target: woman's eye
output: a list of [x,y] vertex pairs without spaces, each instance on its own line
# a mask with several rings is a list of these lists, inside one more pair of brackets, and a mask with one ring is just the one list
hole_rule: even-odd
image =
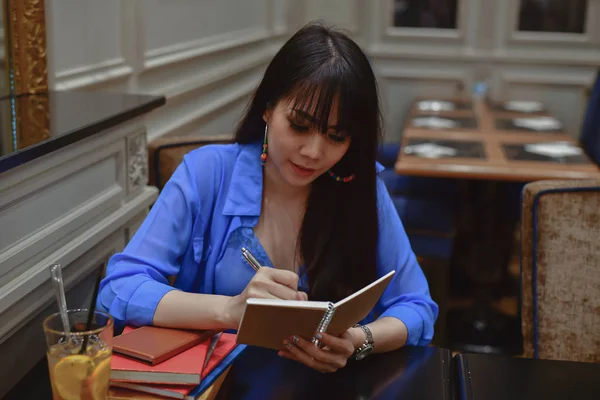
[[337,143],[342,143],[346,141],[348,135],[330,133],[327,136],[333,141]]
[[309,127],[304,125],[300,125],[291,121],[289,121],[292,129],[298,132],[304,132],[308,131]]

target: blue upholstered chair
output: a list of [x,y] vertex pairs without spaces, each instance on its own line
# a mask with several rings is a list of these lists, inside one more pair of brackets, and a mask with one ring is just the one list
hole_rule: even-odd
[[524,353],[525,357],[598,363],[600,359],[600,341],[598,337],[600,322],[600,243],[600,180],[548,181],[531,182],[524,187],[522,198],[521,260],[521,313]]
[[[454,231],[453,214],[453,206],[456,188],[453,180],[445,179],[415,177],[399,175],[394,170],[394,164],[400,148],[399,144],[389,143],[381,146],[379,153],[378,160],[386,169],[379,174],[388,189],[396,208],[405,228],[418,255],[431,256],[446,259],[450,258],[452,245],[451,241],[441,239],[451,239]],[[433,241],[440,239],[440,243],[444,242],[443,246],[436,245],[432,246],[428,236]]]
[[391,143],[382,145],[378,153],[378,161],[387,168],[379,174],[389,191],[393,202],[401,220],[407,232],[411,246],[416,255],[428,281],[432,297],[439,305],[439,314],[436,322],[433,343],[439,346],[444,346],[446,339],[446,329],[449,283],[449,267],[454,245],[454,223],[453,219],[454,201],[456,194],[455,181],[447,179],[425,178],[399,175],[394,170],[394,165],[400,149],[399,144]]
[[420,198],[438,199],[443,196],[448,200],[452,200],[456,195],[456,181],[452,179],[408,176],[400,175],[394,171],[394,166],[400,150],[400,143],[386,143],[381,145],[378,154],[378,161],[387,169],[380,174],[392,194],[400,194]]
[[581,144],[583,148],[590,158],[600,165],[600,70],[599,70],[594,84],[591,91],[585,114],[580,138]]

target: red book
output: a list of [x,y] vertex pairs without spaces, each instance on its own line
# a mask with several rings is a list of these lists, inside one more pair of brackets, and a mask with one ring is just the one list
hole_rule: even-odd
[[177,399],[185,399],[188,394],[193,390],[195,386],[150,385],[149,384],[145,385],[125,382],[111,382],[110,394],[109,397],[116,400],[119,399],[156,399],[156,396]]
[[[210,344],[210,339],[180,353],[159,364],[153,366],[118,354],[113,354],[111,358],[111,381],[148,384],[171,385],[198,385],[202,378],[218,365],[236,346],[236,335],[227,333],[223,333],[207,365],[206,371],[202,371],[203,364]],[[131,330],[126,328],[125,333]]]
[[[129,384],[125,382],[119,382],[119,386],[115,386],[115,382],[111,384],[109,395],[109,400],[138,400],[157,399],[157,395],[161,398],[185,399],[187,395],[193,390],[194,386],[169,386],[153,385]],[[127,389],[128,385],[135,386],[135,389]]]

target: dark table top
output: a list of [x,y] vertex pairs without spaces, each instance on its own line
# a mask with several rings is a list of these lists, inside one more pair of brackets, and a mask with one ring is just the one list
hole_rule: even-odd
[[347,399],[429,399],[442,400],[451,398],[450,383],[450,373],[451,355],[448,350],[431,347],[411,347],[384,354],[374,354],[363,360],[349,363],[346,367],[332,374],[322,374],[296,362],[278,357],[274,351],[249,346],[234,362],[218,393],[216,399]]
[[0,173],[52,152],[110,128],[157,108],[165,103],[165,97],[102,92],[61,91],[42,94],[0,98]]
[[508,399],[512,400],[527,399],[560,400],[575,399],[579,400],[590,399],[600,399],[600,364],[518,358],[496,355],[472,354],[460,354],[455,357],[456,367],[456,383],[458,394],[457,399],[474,400],[500,400]]

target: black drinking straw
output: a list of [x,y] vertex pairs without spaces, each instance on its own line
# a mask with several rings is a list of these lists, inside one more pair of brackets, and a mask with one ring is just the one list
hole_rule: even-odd
[[[96,300],[98,293],[99,287],[102,277],[104,270],[104,264],[100,269],[96,280],[92,298],[91,303],[89,308],[89,312],[85,330],[88,333],[91,329],[92,324],[96,306]],[[90,335],[85,335],[79,354],[85,354],[88,341]]]

